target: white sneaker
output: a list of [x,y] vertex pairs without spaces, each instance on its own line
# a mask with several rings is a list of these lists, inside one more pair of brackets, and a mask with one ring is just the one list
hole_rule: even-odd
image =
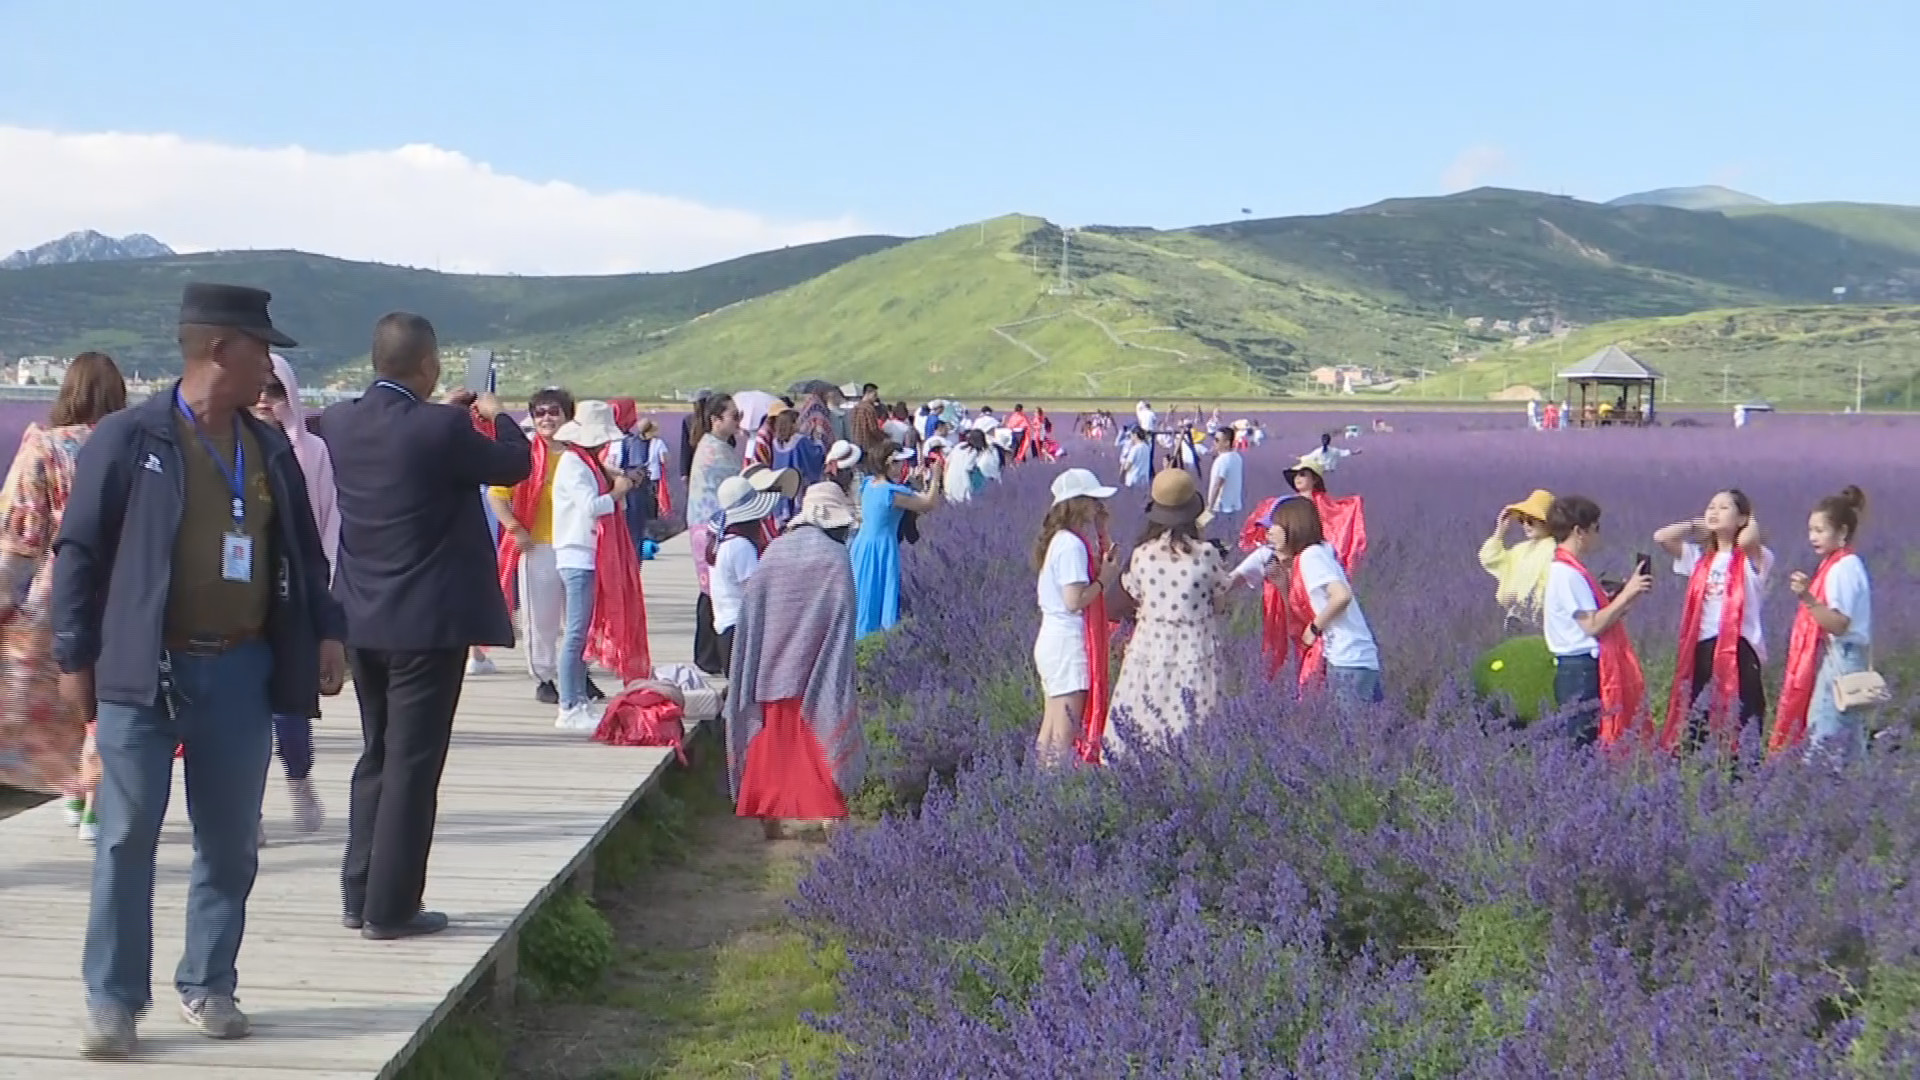
[[554,726],[559,730],[592,732],[598,728],[602,715],[602,707],[591,704],[582,704],[560,710]]
[[296,780],[289,778],[288,782],[293,810],[293,820],[298,832],[310,834],[319,831],[324,822],[324,809],[315,792],[310,777]]
[[493,675],[498,673],[497,665],[487,656],[482,654],[477,656],[470,656],[466,668],[466,674],[472,676]]
[[70,828],[77,828],[82,822],[85,810],[85,797],[69,797],[62,800],[62,814],[65,825]]

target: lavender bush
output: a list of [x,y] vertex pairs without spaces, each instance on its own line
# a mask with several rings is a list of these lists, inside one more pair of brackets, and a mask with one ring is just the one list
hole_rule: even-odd
[[[1920,765],[1912,754],[1882,753],[1851,769],[1751,757],[1732,770],[1711,755],[1683,761],[1576,753],[1541,730],[1515,731],[1461,689],[1473,657],[1503,636],[1491,584],[1473,558],[1499,507],[1537,486],[1593,496],[1606,508],[1604,569],[1622,571],[1658,525],[1697,513],[1715,488],[1736,485],[1752,494],[1783,568],[1811,568],[1803,521],[1814,500],[1851,482],[1876,497],[1860,545],[1873,576],[1879,664],[1902,688],[1911,655],[1915,571],[1900,476],[1920,444],[1920,427],[1895,420],[1767,417],[1755,428],[1532,434],[1479,418],[1419,416],[1362,441],[1331,486],[1366,495],[1372,546],[1354,584],[1381,643],[1392,702],[1360,716],[1338,716],[1259,679],[1250,592],[1227,657],[1228,701],[1171,750],[1065,775],[1038,775],[1022,763],[1040,708],[1028,655],[1036,620],[1028,558],[1053,469],[1025,467],[975,505],[931,516],[905,566],[913,617],[864,651],[862,695],[880,766],[868,803],[900,810],[839,840],[801,889],[800,912],[849,955],[840,1012],[820,1020],[857,1045],[844,1075],[1417,1077],[1914,1075],[1920,1061],[1920,906],[1912,883],[1920,852]],[[1661,705],[1685,582],[1662,572],[1656,594],[1629,620]],[[1250,455],[1248,503],[1278,488],[1280,471],[1332,418],[1268,417],[1278,436]],[[1775,690],[1793,604],[1777,583],[1766,615]],[[1140,526],[1138,499],[1121,497],[1114,532],[1124,543]],[[1113,476],[1105,449],[1074,444],[1073,455]],[[1902,725],[1913,712],[1904,702],[1881,719]]]

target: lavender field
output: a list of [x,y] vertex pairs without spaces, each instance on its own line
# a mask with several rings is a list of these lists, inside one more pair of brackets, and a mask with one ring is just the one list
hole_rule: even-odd
[[[1815,500],[1853,482],[1873,499],[1859,545],[1874,580],[1877,656],[1897,695],[1877,723],[1900,732],[1911,725],[1919,516],[1909,495],[1920,424],[1894,418],[1762,417],[1755,426],[1533,434],[1501,416],[1395,415],[1396,433],[1366,436],[1329,481],[1335,493],[1365,495],[1372,546],[1354,585],[1381,645],[1389,706],[1353,717],[1306,705],[1259,677],[1253,593],[1233,616],[1225,705],[1173,751],[1064,775],[1039,775],[1023,759],[1041,708],[1029,655],[1036,619],[1028,554],[1054,468],[1028,466],[974,505],[933,514],[906,560],[907,623],[862,648],[862,703],[874,746],[874,775],[861,800],[880,822],[841,836],[802,887],[799,913],[847,956],[838,1011],[818,1020],[854,1045],[846,1076],[1091,1077],[1912,1077],[1920,1067],[1920,756],[1887,738],[1868,762],[1849,768],[1759,759],[1757,733],[1744,738],[1745,761],[1604,756],[1569,750],[1540,726],[1518,731],[1464,688],[1473,658],[1504,636],[1491,581],[1474,558],[1500,507],[1537,487],[1592,496],[1606,509],[1599,572],[1621,573],[1659,525],[1696,515],[1718,488],[1747,490],[1781,563],[1765,614],[1775,695],[1793,608],[1784,573],[1813,567],[1804,521]],[[1658,704],[1670,678],[1684,584],[1656,554],[1656,591],[1628,620]],[[1272,439],[1249,455],[1248,503],[1281,490],[1280,470],[1336,419],[1271,415]],[[1140,499],[1116,499],[1115,539],[1138,533]],[[1078,444],[1074,461],[1116,475],[1109,450]]]

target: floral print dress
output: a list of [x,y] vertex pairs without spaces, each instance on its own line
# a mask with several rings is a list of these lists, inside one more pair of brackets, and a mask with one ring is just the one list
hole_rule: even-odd
[[[1170,538],[1162,537],[1135,548],[1120,583],[1137,602],[1136,623],[1109,708],[1117,716],[1123,709],[1150,739],[1162,742],[1210,714],[1220,701],[1221,605],[1232,586],[1227,556],[1212,543],[1191,540],[1185,553],[1175,550]],[[1119,749],[1114,726],[1108,726],[1108,743]],[[1192,694],[1192,710],[1186,704],[1186,695]]]
[[0,549],[13,558],[33,560],[34,576],[16,615],[0,629],[0,783],[49,794],[81,795],[80,768],[86,720],[72,713],[59,698],[57,668],[52,659],[49,604],[52,574],[51,544],[58,533],[70,493],[76,456],[93,429],[89,424],[44,429],[28,428],[9,478],[0,514]]

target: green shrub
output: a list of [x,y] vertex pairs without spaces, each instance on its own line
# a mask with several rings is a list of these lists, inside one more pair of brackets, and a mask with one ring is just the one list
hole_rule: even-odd
[[520,973],[542,998],[576,997],[596,987],[616,958],[616,944],[613,929],[589,898],[569,889],[555,895],[544,904],[522,931],[519,944]]

